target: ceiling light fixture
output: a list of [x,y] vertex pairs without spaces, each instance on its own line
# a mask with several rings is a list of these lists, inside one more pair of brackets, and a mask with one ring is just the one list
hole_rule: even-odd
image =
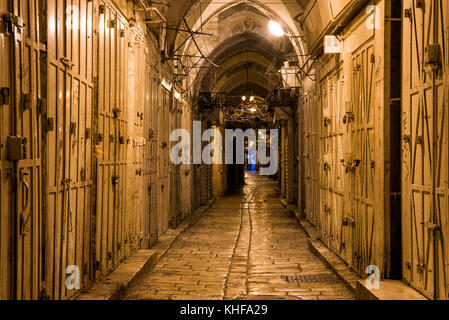
[[245,101],[246,101],[247,97],[246,96],[242,96],[242,100]]
[[254,95],[253,97],[252,95],[249,100],[251,102],[253,102],[255,99]]
[[269,29],[273,35],[274,34],[276,37],[280,37],[285,35],[285,33],[283,29],[280,24],[272,20],[270,20],[269,25]]

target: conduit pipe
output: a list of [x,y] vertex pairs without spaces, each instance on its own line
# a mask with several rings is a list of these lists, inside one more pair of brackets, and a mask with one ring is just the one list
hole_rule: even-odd
[[143,9],[138,10],[136,11],[154,12],[155,12],[162,21],[162,22],[166,23],[166,19],[165,18],[157,8],[151,7],[147,7],[144,2],[143,0],[138,0],[139,3]]

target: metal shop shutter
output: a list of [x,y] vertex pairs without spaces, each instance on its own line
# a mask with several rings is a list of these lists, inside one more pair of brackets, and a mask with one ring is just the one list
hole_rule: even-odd
[[98,117],[96,132],[97,143],[96,147],[97,161],[96,212],[95,267],[95,275],[97,279],[120,263],[125,256],[125,246],[126,236],[124,228],[125,224],[125,218],[126,180],[128,159],[126,143],[128,132],[127,106],[125,96],[127,89],[128,40],[129,32],[127,22],[115,8],[108,3],[100,2],[98,14],[98,63],[97,67],[98,73],[98,109],[96,113]]
[[[47,106],[44,129],[45,133],[45,169],[44,176],[46,195],[45,256],[45,280],[49,297],[56,299],[66,299],[78,291],[67,291],[65,280],[67,267],[76,266],[81,274],[81,288],[87,286],[92,280],[91,240],[92,232],[92,193],[93,183],[92,160],[92,112],[94,100],[94,37],[93,33],[94,9],[92,2],[84,0],[63,5],[57,0],[47,1],[46,16],[46,38],[47,48],[45,81],[47,82]],[[67,11],[71,4],[75,9],[71,10],[71,19],[68,18]]]
[[43,269],[42,252],[42,183],[41,178],[42,162],[41,120],[40,107],[44,102],[41,98],[41,50],[45,49],[41,44],[39,30],[39,1],[27,1],[11,0],[1,2],[0,9],[4,30],[0,35],[2,42],[0,50],[1,67],[0,84],[0,119],[1,123],[0,136],[0,200],[1,206],[0,219],[0,299],[38,299],[40,295],[40,287]]
[[448,178],[448,94],[449,90],[448,81],[448,25],[449,13],[447,1],[417,1],[405,0],[403,4],[404,11],[403,44],[403,65],[402,146],[402,197],[403,277],[412,286],[429,298],[448,299],[449,286],[448,279],[448,197],[449,193]]

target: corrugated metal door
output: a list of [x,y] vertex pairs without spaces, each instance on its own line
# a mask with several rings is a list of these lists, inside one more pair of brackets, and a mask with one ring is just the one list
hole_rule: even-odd
[[159,234],[158,232],[159,228],[159,206],[161,200],[159,196],[158,165],[160,160],[158,140],[159,122],[158,114],[159,98],[159,80],[152,76],[155,73],[152,66],[148,74],[150,77],[149,81],[151,85],[151,90],[147,93],[150,95],[147,107],[147,112],[148,116],[144,119],[149,122],[149,128],[147,132],[149,141],[148,147],[149,147],[148,153],[146,157],[150,172],[150,179],[148,189],[150,197],[150,245],[151,246],[157,242]]
[[329,118],[327,78],[321,81],[319,86],[320,90],[320,106],[321,118],[324,122],[320,126],[320,151],[322,162],[320,166],[321,185],[319,217],[320,222],[318,227],[322,241],[329,245],[329,222],[329,214],[327,201],[329,201],[331,191],[329,189],[332,183],[329,171],[330,167],[329,162],[328,155],[332,153],[332,141],[329,142],[329,135],[328,128],[330,124],[328,122]]
[[[180,194],[181,200],[181,214],[183,219],[191,213],[192,209],[192,195],[193,183],[192,176],[193,178],[192,166],[189,164],[182,164],[180,176],[181,180],[181,190]],[[192,138],[192,118],[191,111],[189,107],[186,103],[181,103],[181,127],[189,132]]]
[[127,59],[128,61],[128,88],[126,106],[126,119],[128,123],[128,136],[124,137],[126,141],[127,156],[126,193],[125,219],[123,221],[125,234],[124,237],[125,256],[128,256],[141,247],[144,236],[144,221],[150,213],[146,211],[148,199],[147,187],[145,187],[145,181],[149,173],[143,169],[143,158],[146,144],[146,140],[143,135],[145,111],[145,97],[146,93],[145,78],[145,59],[146,45],[142,34],[138,27],[132,27],[129,32],[129,38],[127,47],[128,53]]
[[286,139],[287,141],[287,130],[286,126],[285,121],[282,121],[281,128],[281,156],[280,154],[281,164],[280,169],[281,173],[280,177],[281,189],[281,197],[285,199],[287,195],[287,144]]
[[47,1],[46,16],[48,20],[46,44],[48,53],[46,61],[47,101],[45,120],[45,151],[46,163],[45,170],[46,206],[45,277],[48,295],[55,299],[64,299],[76,293],[76,291],[68,291],[65,284],[67,266],[73,265],[78,267],[82,274],[81,286],[85,286],[91,281],[91,251],[92,179],[92,107],[94,95],[93,38],[92,25],[94,13],[93,4],[88,0],[66,1],[63,6],[58,0]]
[[169,226],[170,206],[170,177],[169,142],[170,118],[169,114],[170,108],[170,92],[161,86],[159,86],[161,93],[160,100],[158,106],[158,150],[159,157],[158,166],[158,209],[158,235],[161,236],[168,230]]
[[[201,194],[201,205],[204,205],[208,203],[212,198],[212,166],[208,165],[203,162],[202,163],[199,170],[200,172],[200,178],[201,184],[200,182]],[[203,120],[202,123],[202,127],[201,125],[203,131],[209,129],[208,122],[208,121]],[[202,143],[202,147],[204,150],[204,147],[208,144],[205,142]]]
[[124,228],[125,209],[127,152],[126,144],[128,123],[126,118],[127,112],[125,100],[127,77],[126,73],[128,61],[127,57],[128,37],[128,27],[126,21],[115,8],[108,3],[100,2],[99,11],[98,46],[98,107],[97,150],[98,160],[97,164],[96,225],[95,269],[97,278],[109,271],[121,261],[125,254],[124,246],[126,239]]
[[[180,175],[181,165],[176,165],[171,161],[169,162],[170,170],[170,219],[169,224],[171,228],[176,228],[182,218],[181,215],[181,209],[180,186]],[[175,99],[169,98],[172,99],[169,104],[170,106],[170,132],[180,128],[180,103]],[[177,142],[172,142],[170,144],[172,148]]]
[[343,94],[343,84],[340,80],[342,71],[339,65],[335,65],[335,61],[332,60],[327,63],[325,68],[326,72],[330,69],[330,74],[321,82],[321,128],[321,149],[323,162],[320,171],[322,175],[322,187],[320,211],[323,223],[322,237],[327,240],[327,245],[336,252],[344,255],[345,246],[343,232],[344,180],[344,167],[342,163],[343,155],[343,148],[342,144],[344,131],[343,122],[342,122],[344,111]]
[[149,248],[153,246],[157,240],[157,197],[154,195],[155,191],[154,184],[156,181],[156,165],[157,157],[155,153],[157,146],[157,139],[155,139],[155,130],[154,125],[158,124],[155,115],[155,109],[157,94],[155,88],[157,88],[157,84],[154,79],[154,72],[150,54],[145,55],[145,85],[146,89],[145,96],[145,103],[143,136],[145,139],[146,143],[144,147],[143,162],[143,170],[145,174],[143,184],[145,201],[146,205],[145,209],[145,235],[146,247]]
[[320,190],[320,172],[319,129],[318,125],[320,115],[317,111],[317,101],[315,91],[311,91],[304,97],[304,145],[305,143],[304,150],[305,176],[306,180],[305,187],[305,213],[307,218],[313,225],[317,226],[319,220]]
[[15,299],[39,299],[42,267],[41,263],[42,215],[41,150],[42,145],[41,136],[41,118],[37,108],[41,101],[40,54],[41,49],[38,22],[39,10],[39,1],[29,1],[25,3],[17,0],[13,2],[12,12],[13,16],[23,20],[23,26],[20,21],[15,25],[16,29],[13,33],[13,103],[14,135],[22,138],[23,157],[15,163],[15,177],[16,181],[15,192],[14,232],[15,236],[14,250],[15,260]]
[[402,156],[402,191],[403,255],[403,276],[411,285],[429,298],[448,299],[448,247],[447,243],[448,229],[448,131],[448,44],[449,40],[448,35],[448,1],[433,0],[421,1],[405,0],[403,5],[405,10],[403,34],[403,96],[402,131],[403,135]]
[[[12,254],[14,238],[13,218],[15,210],[13,193],[14,177],[14,171],[13,162],[7,160],[7,151],[6,149],[7,137],[14,134],[13,120],[14,114],[14,100],[12,99],[14,78],[13,80],[14,70],[12,50],[13,34],[2,30],[0,33],[0,61],[2,61],[0,69],[0,87],[3,91],[0,97],[0,157],[0,262],[0,300],[10,299],[14,297],[13,292],[13,258]],[[12,1],[2,1],[0,4],[0,12],[4,24],[5,14],[11,14],[12,10]]]
[[[41,185],[41,119],[38,110],[41,100],[40,69],[40,49],[39,19],[39,1],[29,1],[25,3],[17,1],[4,1],[0,6],[3,23],[3,29],[0,36],[2,41],[0,51],[2,66],[0,79],[2,87],[0,109],[1,119],[1,185],[0,194],[1,198],[0,247],[1,260],[0,275],[0,297],[19,299],[39,299],[42,270],[41,247],[42,206]],[[7,155],[13,149],[9,142],[17,140],[19,152]]]
[[374,133],[374,89],[375,85],[374,81],[375,63],[373,42],[370,41],[353,54],[352,61],[353,78],[352,81],[352,96],[354,119],[351,126],[352,144],[353,148],[352,153],[353,160],[351,178],[352,221],[345,223],[349,225],[354,224],[352,248],[354,253],[352,261],[352,268],[362,274],[365,272],[365,268],[371,264],[373,256],[372,251],[374,231],[374,214],[373,210],[374,200],[374,176],[375,172]]

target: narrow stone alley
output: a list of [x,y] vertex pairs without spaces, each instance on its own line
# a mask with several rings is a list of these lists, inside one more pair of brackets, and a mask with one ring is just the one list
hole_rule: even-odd
[[257,299],[296,299],[300,300],[343,299],[354,299],[353,294],[338,280],[324,263],[310,251],[306,235],[301,229],[295,219],[282,206],[276,188],[276,183],[266,177],[246,174],[246,186],[225,196],[216,202],[197,223],[184,232],[160,260],[154,269],[128,297],[132,300],[164,300]]

